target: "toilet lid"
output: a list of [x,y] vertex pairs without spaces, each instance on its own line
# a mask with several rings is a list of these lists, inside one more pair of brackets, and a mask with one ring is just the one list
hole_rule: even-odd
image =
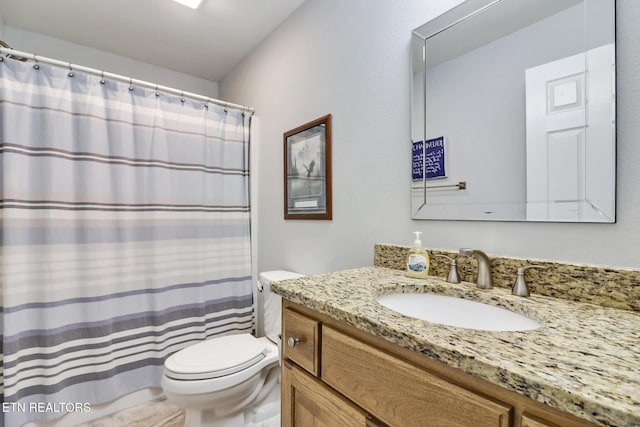
[[266,356],[267,348],[265,344],[250,334],[239,334],[213,338],[191,346],[179,351],[167,359],[165,363],[166,373],[170,378],[188,380],[216,378],[236,373],[256,364]]

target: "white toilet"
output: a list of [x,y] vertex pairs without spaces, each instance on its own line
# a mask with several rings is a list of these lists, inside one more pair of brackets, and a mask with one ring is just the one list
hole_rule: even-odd
[[295,278],[303,275],[286,271],[261,272],[257,286],[263,297],[263,304],[265,337],[257,338],[248,333],[217,337],[189,346],[167,358],[161,385],[169,401],[186,410],[185,427],[280,427],[280,393],[279,380],[280,376],[279,355],[281,320],[281,298],[270,292],[270,282]]

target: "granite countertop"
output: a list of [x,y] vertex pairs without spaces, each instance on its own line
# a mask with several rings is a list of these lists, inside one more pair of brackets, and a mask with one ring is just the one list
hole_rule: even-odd
[[[480,290],[473,283],[450,284],[440,278],[414,279],[406,277],[404,272],[380,267],[366,267],[272,283],[272,290],[285,298],[406,348],[415,351],[498,385],[600,425],[609,426],[640,426],[640,313],[536,295],[526,298],[511,295],[509,289],[499,288]],[[536,330],[509,332],[481,331],[436,324],[404,316],[377,303],[374,299],[380,295],[399,292],[422,292],[461,297],[503,307],[537,320],[543,325]]]

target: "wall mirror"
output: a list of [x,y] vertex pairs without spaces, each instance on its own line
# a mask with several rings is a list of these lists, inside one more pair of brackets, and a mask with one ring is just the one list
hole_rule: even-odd
[[615,0],[468,0],[412,32],[412,168],[411,207],[413,219],[581,222],[615,222],[616,143]]

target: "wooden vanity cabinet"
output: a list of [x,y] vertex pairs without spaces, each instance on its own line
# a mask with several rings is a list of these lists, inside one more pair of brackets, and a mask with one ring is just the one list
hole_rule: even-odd
[[320,345],[320,322],[288,309],[283,312],[283,328],[282,332],[283,354],[281,377],[282,397],[281,426],[346,427],[351,426],[374,427],[385,427],[380,423],[357,406],[337,393],[321,381],[315,378],[319,375]]
[[285,300],[283,304],[282,427],[336,427],[367,426],[418,427],[591,427],[595,425],[473,376],[417,353],[393,344],[299,305]]

